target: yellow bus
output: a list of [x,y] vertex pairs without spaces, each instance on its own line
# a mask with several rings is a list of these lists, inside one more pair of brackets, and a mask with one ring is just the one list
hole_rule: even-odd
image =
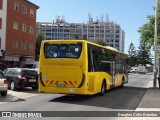
[[104,95],[106,91],[110,89],[115,87],[122,86],[128,82],[127,61],[127,55],[121,52],[114,48],[106,46],[102,46],[88,41],[82,40],[44,40],[41,45],[40,53],[39,76],[39,92],[48,93],[70,94],[91,95],[99,93],[100,95]]

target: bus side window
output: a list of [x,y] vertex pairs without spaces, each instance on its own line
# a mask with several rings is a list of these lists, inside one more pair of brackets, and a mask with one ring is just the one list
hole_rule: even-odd
[[99,69],[98,62],[99,61],[94,61],[94,69],[96,73]]
[[110,74],[111,69],[110,71],[111,68],[110,67],[111,64],[110,63],[106,63],[105,68],[106,68],[105,71]]

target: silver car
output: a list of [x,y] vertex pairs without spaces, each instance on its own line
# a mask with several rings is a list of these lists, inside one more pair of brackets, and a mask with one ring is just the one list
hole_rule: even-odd
[[2,71],[0,71],[0,92],[1,96],[6,96],[7,94],[8,88],[8,84],[7,80],[6,80],[4,75]]

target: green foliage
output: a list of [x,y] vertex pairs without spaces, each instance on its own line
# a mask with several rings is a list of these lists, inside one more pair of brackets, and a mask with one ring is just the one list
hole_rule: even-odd
[[145,66],[147,64],[152,64],[152,60],[150,52],[150,49],[146,47],[148,43],[145,41],[140,41],[140,44],[139,49],[137,53],[137,63],[142,65]]
[[94,42],[95,43],[103,46],[107,46],[107,44],[104,40],[100,39],[98,40],[89,40],[90,42]]
[[74,35],[73,39],[78,40],[80,40],[80,37],[78,35]]
[[[154,35],[155,21],[155,15],[149,15],[148,17],[147,15],[148,22],[140,27],[138,31],[140,34],[140,40],[147,42],[147,47],[150,48],[151,48],[151,47],[154,43]],[[160,44],[160,33],[159,35],[160,31],[160,13],[159,15],[160,11],[160,4],[158,6],[157,24],[157,28],[158,38],[158,44]],[[159,2],[160,3],[160,0],[158,0]]]
[[83,40],[87,40],[87,35],[83,35],[82,38]]
[[75,35],[74,35],[73,39],[76,40],[87,40],[87,35],[81,35],[83,36]]
[[74,35],[72,39],[77,40],[87,40],[87,35],[81,35],[83,36],[78,35]]
[[129,64],[132,68],[132,66],[136,66],[137,64],[137,52],[135,47],[133,43],[131,42],[128,48],[128,54]]
[[[154,37],[155,21],[155,15],[151,15],[147,16],[148,21],[147,23],[142,25],[139,29],[138,31],[140,34],[140,44],[138,54],[139,59],[138,61],[143,64],[150,63],[151,63],[151,56],[150,52],[151,48],[154,44]],[[160,11],[160,4],[158,6],[157,24],[157,29],[158,41],[157,43],[159,46],[160,42],[160,13],[159,15]],[[158,0],[159,2],[160,3],[160,0]],[[155,6],[154,9],[155,11]],[[160,58],[160,53],[159,56]],[[148,58],[148,63],[147,61]]]
[[151,47],[154,43],[154,25],[155,19],[154,21],[155,17],[153,16],[149,16],[147,17],[149,21],[149,22],[145,24],[141,27],[140,27],[138,31],[140,34],[140,41],[146,42],[146,44],[147,42],[146,47],[150,49]]
[[38,61],[39,60],[39,56],[40,52],[41,43],[45,38],[45,37],[42,31],[37,31],[36,36],[36,40],[35,53],[35,60]]

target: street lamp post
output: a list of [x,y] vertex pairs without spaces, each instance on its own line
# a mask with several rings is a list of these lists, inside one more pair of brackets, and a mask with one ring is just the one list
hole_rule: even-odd
[[[155,7],[155,23],[154,36],[154,45],[157,45],[157,17],[158,11],[157,13],[158,7],[158,0],[156,0]],[[157,51],[155,51],[154,60],[154,74],[153,87],[156,88],[157,86]]]

